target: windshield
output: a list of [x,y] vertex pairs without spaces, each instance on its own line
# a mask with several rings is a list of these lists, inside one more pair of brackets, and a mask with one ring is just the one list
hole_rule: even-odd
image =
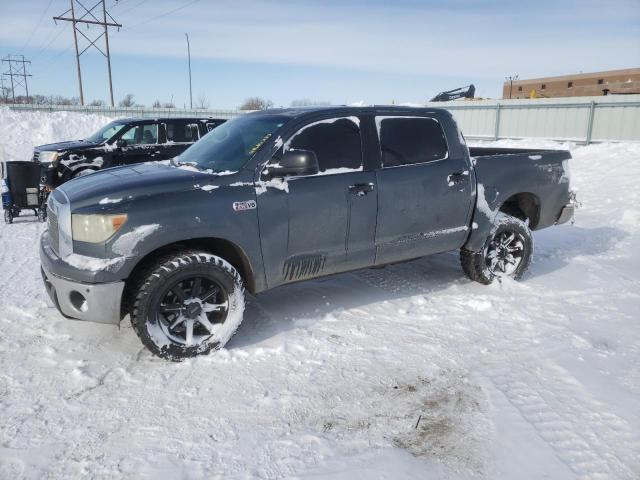
[[103,127],[95,133],[85,139],[85,141],[95,143],[103,143],[111,138],[127,124],[120,121],[113,121]]
[[279,115],[259,114],[261,115],[244,115],[231,120],[217,127],[207,134],[199,141],[194,144],[178,157],[178,162],[182,164],[190,164],[204,170],[223,171],[236,171],[242,168],[254,154],[290,117]]

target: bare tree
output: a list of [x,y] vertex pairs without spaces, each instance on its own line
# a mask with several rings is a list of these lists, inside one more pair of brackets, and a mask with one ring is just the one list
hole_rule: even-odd
[[331,103],[327,101],[319,101],[311,100],[307,98],[302,98],[304,99],[297,99],[292,101],[291,104],[292,107],[315,106],[327,106],[331,105]]
[[120,101],[118,105],[121,107],[130,107],[134,106],[134,100],[133,102],[134,95],[129,93],[130,94],[126,94],[124,98]]
[[93,100],[87,105],[91,106],[100,107],[105,106],[105,102],[102,100]]
[[161,103],[157,98],[152,105],[153,108],[160,108],[162,107]]
[[197,99],[197,100],[196,104],[197,108],[206,109],[210,107],[210,103],[205,94],[200,94]]
[[269,100],[258,97],[251,97],[244,101],[244,103],[238,108],[241,110],[265,110],[273,106],[273,102]]

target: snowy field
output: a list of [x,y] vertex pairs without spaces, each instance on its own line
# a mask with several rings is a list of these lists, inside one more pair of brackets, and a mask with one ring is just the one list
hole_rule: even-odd
[[[566,145],[573,152],[572,174],[583,205],[574,223],[535,233],[536,252],[530,273],[521,283],[509,281],[487,287],[465,280],[456,254],[445,254],[376,270],[369,270],[283,287],[251,299],[244,323],[224,351],[176,365],[149,355],[125,321],[120,328],[65,320],[48,304],[40,278],[37,245],[43,226],[28,216],[0,229],[0,478],[135,478],[476,479],[640,479],[640,144],[602,144],[585,147]],[[29,159],[34,144],[83,137],[108,119],[71,114],[14,113],[0,109],[0,146],[6,159]],[[542,141],[496,142],[501,145],[556,146]]]

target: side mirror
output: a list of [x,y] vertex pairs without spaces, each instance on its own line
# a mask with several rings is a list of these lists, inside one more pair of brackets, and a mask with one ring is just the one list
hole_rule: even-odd
[[120,139],[116,141],[116,145],[118,148],[122,148],[127,146],[127,141],[123,139]]
[[302,176],[303,175],[316,175],[319,171],[319,166],[317,158],[314,152],[302,150],[288,150],[282,157],[278,163],[268,167],[268,172],[271,177]]

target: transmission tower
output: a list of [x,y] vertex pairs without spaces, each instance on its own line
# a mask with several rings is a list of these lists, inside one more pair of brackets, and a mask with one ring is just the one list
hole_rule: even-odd
[[[27,102],[29,98],[27,77],[33,76],[27,73],[27,64],[32,63],[29,61],[24,59],[24,55],[9,55],[1,60],[1,61],[8,64],[9,71],[3,73],[3,80],[6,75],[10,78],[12,98],[15,104],[15,88],[22,86],[25,90]],[[2,88],[4,93],[5,88],[3,81]]]
[[[111,106],[114,106],[114,101],[112,83],[112,79],[109,44],[108,26],[119,28],[123,26],[117,23],[113,17],[106,11],[105,0],[100,0],[90,8],[85,7],[79,0],[70,0],[70,9],[59,16],[53,17],[54,21],[68,21],[72,23],[75,48],[80,97],[81,104],[84,105],[84,100],[81,70],[80,56],[92,47],[98,50],[107,60]],[[104,27],[103,32],[93,39],[89,38],[83,31],[78,28],[78,24],[96,25]],[[78,33],[85,38],[89,44],[80,52],[78,41]],[[95,43],[104,36],[105,38],[105,52]],[[70,13],[71,17],[66,16]]]

